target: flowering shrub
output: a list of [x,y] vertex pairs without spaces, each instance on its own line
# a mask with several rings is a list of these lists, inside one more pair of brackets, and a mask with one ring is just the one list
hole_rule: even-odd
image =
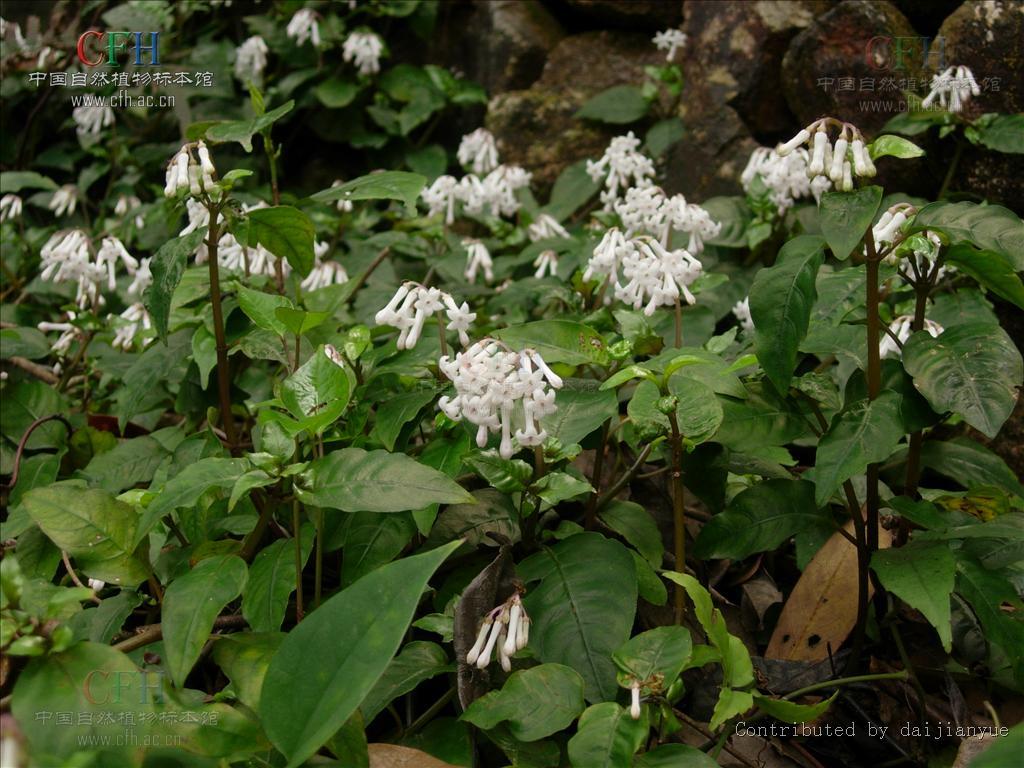
[[[565,171],[548,195],[482,126],[449,145],[425,142],[483,91],[445,69],[402,62],[386,31],[429,31],[429,3],[278,4],[204,37],[221,4],[157,5],[153,23],[195,31],[194,57],[215,56],[235,79],[192,101],[190,117],[81,106],[5,154],[0,219],[4,247],[2,469],[6,482],[2,570],[4,765],[316,765],[364,765],[388,743],[459,765],[712,765],[741,721],[809,722],[832,712],[846,683],[884,681],[925,706],[926,689],[907,656],[903,635],[912,632],[946,670],[973,671],[998,696],[1024,692],[1024,628],[1020,614],[1021,482],[977,436],[995,437],[1013,410],[1023,375],[1021,354],[996,317],[994,302],[1024,308],[1024,223],[1007,208],[982,202],[915,199],[872,183],[884,170],[923,153],[909,138],[939,124],[978,138],[1000,117],[965,122],[957,113],[978,87],[964,67],[937,74],[928,100],[950,112],[901,115],[879,136],[822,116],[780,146],[755,149],[740,179],[744,195],[696,201],[665,189],[657,145],[677,139],[678,118],[659,116],[659,99],[685,88],[676,60],[687,36],[668,29],[651,42],[668,57],[636,91],[636,117],[624,120],[618,95],[596,95],[579,117],[626,126],[600,156]],[[35,99],[21,72],[40,53],[19,28],[4,26],[5,118]],[[289,135],[304,125],[347,148],[343,168],[325,156],[310,179],[293,173]],[[777,594],[744,637],[732,598],[756,571]],[[81,64],[51,52],[47,66],[77,71]]]

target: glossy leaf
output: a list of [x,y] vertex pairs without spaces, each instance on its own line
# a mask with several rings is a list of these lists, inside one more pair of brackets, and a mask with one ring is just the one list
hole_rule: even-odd
[[882,199],[882,188],[877,186],[870,186],[847,192],[823,192],[819,207],[819,217],[822,233],[837,259],[845,260],[859,243],[874,220]]
[[459,544],[455,543],[384,566],[328,600],[290,632],[272,660],[264,680],[260,705],[260,718],[271,741],[288,759],[288,765],[293,768],[308,759],[346,722],[385,671],[411,621],[422,592],[432,574]]
[[462,719],[484,729],[490,729],[502,722],[507,722],[510,732],[515,738],[526,742],[535,741],[568,727],[584,709],[583,680],[576,671],[560,664],[547,663],[522,671],[514,672],[499,691],[493,691],[474,701],[464,713]]
[[301,275],[306,276],[314,265],[314,255],[313,246],[316,229],[307,214],[291,206],[276,206],[251,210],[247,215],[249,226],[249,246],[261,245],[276,257],[284,259]]
[[580,380],[570,379],[565,382],[565,386],[556,392],[556,411],[541,420],[541,427],[566,446],[578,443],[601,427],[603,423],[618,414],[618,403],[614,393],[595,389],[574,388],[574,384]]
[[572,768],[620,768],[631,764],[633,756],[647,738],[650,725],[645,714],[638,720],[633,720],[628,711],[615,702],[606,702],[590,706],[580,718],[577,733],[568,741],[568,754]]
[[651,514],[639,504],[629,501],[613,500],[598,513],[601,522],[620,535],[630,544],[655,568],[661,568],[664,552],[664,548],[659,530]]
[[422,682],[452,670],[446,651],[436,643],[416,640],[409,643],[403,647],[400,653],[391,660],[383,674],[361,703],[360,708],[367,723],[373,720],[391,701],[413,690]]
[[184,236],[173,238],[160,247],[152,258],[150,268],[152,275],[152,283],[145,293],[144,302],[160,339],[166,343],[172,298],[185,270],[189,257],[201,243],[207,232],[207,227],[203,226]]
[[541,320],[520,325],[516,325],[493,332],[493,336],[503,341],[518,350],[529,348],[535,349],[548,364],[559,362],[571,365],[580,365],[588,363],[607,364],[610,359],[604,339],[596,330],[577,322],[568,320]]
[[[243,617],[254,632],[275,632],[279,630],[284,619],[288,601],[296,585],[295,539],[280,539],[263,548],[252,562],[244,588],[241,608]],[[314,529],[309,525],[302,527],[301,536],[302,563],[306,562],[312,549]]]
[[971,244],[980,249],[1002,254],[1009,259],[1017,271],[1024,271],[1024,224],[1019,217],[1007,208],[997,205],[981,205],[970,202],[940,202],[929,203],[914,217],[908,233],[925,230],[936,231],[945,235],[952,244],[963,241]]
[[390,199],[403,201],[407,207],[413,207],[426,183],[426,178],[418,174],[395,171],[386,171],[357,178],[341,185],[323,190],[311,196],[312,200],[325,203],[341,200],[367,200]]
[[692,639],[688,629],[678,626],[662,626],[636,635],[614,653],[613,659],[619,671],[619,684],[627,687],[634,682],[644,683],[660,675],[660,684],[665,691],[687,666],[692,654]]
[[1018,270],[1005,254],[992,251],[978,250],[965,243],[960,243],[949,248],[945,255],[945,261],[976,280],[982,286],[998,296],[1014,304],[1020,309],[1024,309],[1024,284],[1017,272]]
[[[350,383],[348,375],[344,367],[338,365],[328,357],[325,348],[320,346],[305,363],[291,374],[281,385],[281,400],[292,415],[300,420],[312,417],[322,417],[325,421],[330,413],[335,420],[342,413],[349,400],[350,394]],[[320,430],[328,425],[323,424]]]

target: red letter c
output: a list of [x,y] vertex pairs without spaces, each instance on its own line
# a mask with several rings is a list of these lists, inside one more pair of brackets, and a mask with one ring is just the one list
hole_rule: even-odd
[[95,30],[90,30],[83,33],[79,38],[77,46],[77,54],[80,61],[87,66],[92,67],[102,64],[102,57],[90,62],[86,55],[85,46],[87,38],[91,37],[102,38],[102,33]]

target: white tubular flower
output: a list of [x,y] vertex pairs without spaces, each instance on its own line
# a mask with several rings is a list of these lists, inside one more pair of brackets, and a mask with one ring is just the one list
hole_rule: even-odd
[[[131,195],[120,195],[118,198],[114,208],[114,215],[123,217],[131,212],[139,209],[142,205],[141,201],[137,196]],[[134,218],[134,224],[137,229],[141,229],[144,225],[144,218],[137,213]]]
[[194,199],[188,199],[186,202],[186,210],[189,221],[185,228],[179,233],[179,237],[190,234],[201,227],[208,226],[210,221],[210,216],[208,208],[199,201]]
[[431,185],[422,192],[422,198],[428,207],[429,215],[433,216],[443,212],[445,216],[445,224],[450,225],[455,221],[455,202],[459,197],[458,193],[459,181],[449,175],[441,175]]
[[843,167],[849,142],[844,136],[840,136],[837,140],[833,149],[833,154],[831,166],[828,170],[828,174],[833,183],[837,185],[841,184],[843,180]]
[[827,132],[818,130],[814,133],[813,140],[813,150],[807,173],[812,177],[825,174],[825,152],[829,144]]
[[[336,202],[336,209],[340,212],[351,212],[354,208],[354,202],[351,200],[340,198]],[[331,188],[336,188],[342,186],[344,182],[339,179],[337,179],[332,182]]]
[[118,263],[122,263],[129,274],[134,274],[139,265],[138,260],[131,256],[118,238],[110,236],[103,239],[97,255],[96,265],[106,272],[108,280],[108,289],[112,291],[116,288],[116,270]]
[[445,329],[458,332],[460,343],[466,347],[469,343],[468,330],[477,317],[476,313],[470,312],[467,301],[458,306],[449,294],[443,294],[442,299],[446,307],[446,314],[449,320]]
[[71,345],[80,335],[80,331],[73,323],[77,316],[77,313],[70,311],[66,313],[66,322],[40,322],[37,326],[38,331],[45,332],[60,331],[61,335],[58,339],[51,347],[51,351],[58,356],[64,356],[69,350]]
[[331,260],[327,260],[323,258],[329,248],[329,243],[314,242],[315,265],[308,276],[301,281],[301,287],[305,292],[313,291],[330,285],[347,283],[350,278],[341,263]]
[[[480,182],[480,186],[485,204],[491,208],[491,215],[509,217],[514,216],[522,205],[516,197],[516,191],[529,185],[532,175],[524,169],[518,166],[499,165]],[[466,203],[467,210],[470,210],[470,202],[467,198]]]
[[136,300],[140,300],[152,282],[152,276],[150,268],[151,257],[147,257],[142,259],[139,263],[138,267],[134,274],[132,283],[127,287],[127,293],[129,297]]
[[466,249],[467,261],[464,277],[471,283],[475,283],[478,271],[482,269],[485,283],[489,283],[494,280],[493,267],[493,261],[486,246],[479,240],[467,238],[463,240],[463,244]]
[[[194,144],[183,145],[168,164],[164,191],[165,197],[173,197],[182,191],[186,191],[194,197],[198,197],[205,191],[210,192],[215,182],[216,170],[212,162],[209,151],[204,142],[200,140]],[[192,153],[194,147],[197,151],[199,158],[198,164]]]
[[[613,207],[626,230],[625,234],[627,238],[642,234],[667,237],[666,218],[672,205],[659,187],[649,185],[640,187],[631,187],[625,191],[624,198],[614,202]],[[673,199],[685,206],[685,199],[680,195]]]
[[114,124],[114,112],[109,106],[81,106],[73,109],[72,117],[76,125],[76,132],[79,136],[90,135],[98,135],[102,129]]
[[[617,228],[613,227],[607,231],[593,251],[583,275],[583,280],[588,281],[596,277],[609,277],[613,286],[619,284],[619,276],[618,272],[623,258],[632,249],[622,232]],[[610,304],[611,296],[606,293],[605,302]]]
[[539,421],[556,411],[554,390],[562,387],[562,380],[550,370],[536,351],[527,349],[521,352],[510,352],[493,339],[485,339],[475,343],[451,359],[447,356],[440,358],[439,369],[453,382],[457,395],[453,398],[442,398],[439,407],[453,420],[465,420],[477,426],[477,445],[482,448],[487,445],[489,433],[501,433],[499,454],[504,458],[510,458],[515,453],[515,446],[540,446],[547,437],[546,431],[539,428]]
[[856,137],[851,144],[851,150],[854,161],[854,168],[857,176],[871,177],[876,175],[876,170],[862,139]]
[[[447,308],[448,329],[459,331],[460,340],[465,339],[464,343],[468,342],[467,330],[476,315],[470,312],[467,304],[458,305],[452,297],[436,288],[430,288],[411,282],[406,282],[401,285],[387,305],[375,315],[375,324],[393,326],[400,331],[396,346],[401,350],[413,348],[420,338],[424,324],[428,318]],[[438,316],[438,323],[443,321]]]
[[532,264],[537,268],[534,274],[536,278],[542,278],[547,274],[553,277],[557,277],[558,260],[557,253],[553,250],[548,249],[541,252]]
[[87,586],[95,591],[102,590],[105,586],[105,582],[101,580],[93,578],[89,578],[87,582]]
[[749,306],[749,297],[745,297],[742,301],[737,302],[732,308],[732,312],[740,324],[743,331],[749,333],[754,331],[754,325]]
[[[127,351],[134,347],[136,335],[141,324],[142,329],[147,331],[151,329],[152,325],[151,319],[143,303],[134,303],[118,316],[123,323],[115,330],[115,336],[110,346]],[[143,347],[149,344],[152,339],[146,339],[143,343]]]
[[[872,236],[877,250],[892,245],[895,241],[902,227],[910,217],[916,213],[917,208],[907,203],[898,203],[884,212],[872,229]],[[884,259],[885,263],[896,266],[899,260],[895,252],[891,252]]]
[[632,719],[639,720],[641,715],[640,690],[640,682],[634,682],[631,686],[631,699],[630,714]]
[[687,38],[686,34],[678,29],[673,28],[656,33],[652,40],[657,49],[667,51],[666,60],[670,62],[674,59],[676,51],[685,45]]
[[806,128],[800,130],[794,137],[787,142],[779,146],[776,151],[780,157],[784,157],[792,152],[797,148],[805,144],[810,137],[810,133]]
[[346,39],[343,45],[343,61],[354,63],[360,75],[371,75],[380,72],[380,60],[383,50],[383,44],[380,38],[373,32],[357,31],[350,34]]
[[601,195],[605,211],[611,212],[614,208],[614,204],[625,190],[631,187],[642,187],[650,185],[655,172],[653,161],[638,151],[641,142],[631,131],[624,136],[613,138],[605,152],[598,161],[587,161],[586,170],[594,182],[604,182],[605,190]]
[[62,217],[66,215],[70,215],[74,213],[77,205],[77,189],[75,185],[71,184],[65,184],[58,188],[54,193],[47,207],[53,211],[56,217]]
[[567,230],[553,217],[542,212],[533,223],[529,226],[528,231],[529,238],[532,242],[552,238],[569,238],[570,236]]
[[8,194],[0,198],[0,222],[16,219],[20,217],[22,212],[23,204],[22,198],[15,194]]
[[298,10],[289,22],[286,29],[286,35],[290,38],[294,39],[297,46],[303,46],[307,41],[311,41],[314,47],[318,48],[321,42],[318,23],[315,13],[311,10],[306,8]]
[[494,170],[498,165],[498,154],[495,139],[492,133],[484,128],[479,128],[462,137],[457,153],[457,159],[462,166],[478,176],[483,176]]
[[[881,358],[902,358],[902,345],[909,339],[913,332],[913,317],[909,315],[903,315],[894,319],[889,326],[889,332],[882,335],[879,344],[879,353]],[[934,338],[939,336],[944,330],[942,326],[926,318],[923,330],[927,332]]]
[[53,234],[41,248],[41,279],[60,283],[78,280],[90,267],[90,240],[84,231],[77,229],[59,231]]
[[931,90],[922,103],[923,109],[929,109],[937,99],[941,108],[953,112],[959,112],[970,101],[971,97],[980,95],[980,89],[970,69],[962,65],[949,67],[941,73],[933,76],[931,83]]
[[637,309],[643,308],[645,314],[651,317],[659,306],[670,306],[680,299],[691,305],[696,301],[688,287],[702,274],[702,264],[684,249],[669,251],[653,238],[639,238],[631,242],[633,246],[625,256],[622,263],[623,275],[628,282],[624,285],[615,285],[615,294],[617,299]]
[[527,645],[529,619],[518,593],[514,593],[510,598],[490,611],[484,616],[474,644],[466,655],[465,664],[483,669],[489,665],[493,651],[497,648],[498,658],[503,669],[507,672],[512,670],[511,658]]
[[202,140],[197,142],[197,152],[203,176],[212,178],[216,173],[216,170],[212,162],[208,148]]
[[767,190],[769,199],[776,205],[780,217],[794,205],[797,200],[814,194],[817,199],[823,191],[831,188],[831,180],[824,176],[819,176],[812,180],[808,178],[809,154],[805,148],[797,147],[786,153],[760,146],[753,152],[741,177],[741,183],[746,193],[753,194],[756,179],[760,179],[762,184]]
[[234,66],[234,73],[237,79],[245,83],[251,82],[257,84],[262,83],[262,76],[267,64],[268,47],[261,36],[256,35],[250,37],[239,46],[236,51]]

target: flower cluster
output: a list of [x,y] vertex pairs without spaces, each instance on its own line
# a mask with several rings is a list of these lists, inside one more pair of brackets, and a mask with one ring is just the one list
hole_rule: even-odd
[[[882,359],[890,357],[898,358],[902,357],[902,345],[909,339],[913,332],[913,317],[909,315],[902,315],[895,318],[889,326],[888,332],[883,335],[879,343],[879,354]],[[923,330],[927,331],[933,338],[939,336],[945,329],[938,323],[925,319]]]
[[484,669],[489,665],[495,648],[498,648],[498,655],[503,671],[511,672],[511,656],[528,645],[530,619],[525,610],[518,592],[505,602],[486,614],[479,629],[476,641],[466,655],[466,664]]
[[[210,192],[215,184],[214,177],[216,173],[209,150],[201,139],[200,141],[183,145],[168,164],[164,191],[165,197],[174,197],[181,191],[198,198],[204,191]],[[198,156],[198,163],[193,153],[193,148]]]
[[376,314],[375,321],[377,325],[387,325],[397,328],[400,332],[397,344],[399,349],[410,349],[415,346],[421,335],[424,324],[428,318],[444,309],[449,321],[445,329],[459,332],[460,343],[464,345],[469,343],[468,331],[470,324],[476,319],[476,314],[471,312],[467,303],[457,304],[452,296],[436,288],[429,288],[410,281],[402,284],[387,305]]
[[237,48],[234,66],[234,73],[237,78],[244,83],[252,82],[258,84],[262,81],[262,74],[267,64],[268,47],[261,36],[256,35],[248,38]]
[[467,262],[464,277],[471,283],[475,283],[478,271],[482,269],[485,282],[489,283],[494,280],[493,267],[493,261],[487,248],[479,239],[467,238],[462,241],[467,253]]
[[688,203],[682,193],[667,197],[659,187],[647,186],[630,188],[623,199],[615,204],[615,210],[626,229],[626,238],[644,234],[657,238],[663,247],[668,247],[670,234],[674,231],[689,234],[689,239],[686,249],[691,254],[698,254],[703,251],[705,240],[715,237],[721,231],[721,225],[713,221],[707,210],[695,204]]
[[138,261],[131,256],[120,241],[114,237],[104,238],[94,260],[89,237],[82,229],[61,230],[50,237],[41,249],[41,279],[58,283],[77,282],[76,304],[81,309],[101,306],[106,302],[101,294],[101,288],[105,283],[111,291],[115,288],[117,264],[123,265],[129,274],[134,275],[139,266]]
[[[689,288],[702,274],[702,264],[685,249],[669,250],[656,239],[645,235],[627,239],[616,227],[608,231],[594,250],[583,276],[586,281],[595,276],[603,276],[608,278],[616,299],[639,309],[643,306],[645,315],[652,316],[658,307],[673,305],[681,299],[690,305],[696,302]],[[610,302],[611,296],[606,294],[605,301]]]
[[541,213],[528,228],[528,235],[531,241],[535,242],[546,239],[557,238],[569,238],[570,236],[567,230],[553,217],[545,213]]
[[493,134],[484,128],[479,128],[462,137],[457,153],[457,159],[462,166],[478,176],[486,175],[498,166],[498,156],[496,144]]
[[749,333],[754,331],[754,324],[749,305],[749,296],[735,304],[732,308],[732,313],[736,318],[740,325],[743,331]]
[[22,198],[15,194],[5,194],[0,200],[0,222],[15,219],[20,217],[22,212],[23,204]]
[[497,165],[482,179],[474,173],[468,174],[461,179],[448,175],[439,176],[421,195],[428,206],[430,215],[444,213],[446,225],[455,221],[455,202],[461,202],[466,213],[476,215],[488,209],[491,216],[499,217],[503,216],[510,217],[516,214],[521,206],[515,194],[518,190],[529,185],[532,175],[519,166]]
[[314,242],[315,264],[308,276],[301,281],[302,290],[308,292],[331,285],[348,283],[349,277],[343,266],[336,261],[323,259],[330,247],[328,243]]
[[[849,191],[853,189],[853,177],[873,177],[877,173],[862,135],[856,126],[830,118],[820,118],[802,130],[789,141],[777,148],[776,152],[781,157],[785,157],[804,144],[812,146],[807,171],[808,178],[827,176],[838,191]],[[829,137],[830,127],[839,127],[839,134],[833,145]]]
[[687,35],[680,30],[675,28],[670,28],[655,34],[652,41],[658,50],[667,50],[666,60],[670,62],[674,59],[676,51],[680,48],[684,46],[687,40]]
[[287,25],[286,34],[289,38],[293,38],[297,46],[303,46],[307,41],[311,41],[314,47],[319,48],[321,41],[316,15],[312,10],[304,8],[297,11]]
[[54,193],[47,207],[54,212],[55,216],[60,217],[73,214],[77,206],[78,193],[76,185],[71,184],[65,184],[58,188]]
[[499,454],[507,459],[514,455],[516,444],[523,447],[541,445],[548,435],[538,422],[556,411],[554,390],[562,387],[562,381],[545,363],[538,352],[528,349],[518,352],[511,351],[498,341],[488,338],[476,342],[451,360],[447,355],[440,359],[439,368],[455,385],[456,397],[443,396],[439,401],[439,408],[453,420],[465,419],[478,427],[476,438],[477,445],[482,448],[487,445],[489,432],[501,432]]
[[[883,246],[891,246],[895,241],[902,227],[910,217],[917,213],[917,208],[910,203],[897,203],[885,211],[872,228],[872,235],[876,248],[880,250]],[[895,266],[899,260],[894,248],[885,258],[885,263]]]
[[821,194],[830,188],[832,183],[828,176],[817,176],[809,179],[808,168],[810,157],[806,149],[800,147],[785,156],[780,156],[776,150],[765,147],[758,147],[752,154],[741,176],[741,182],[745,192],[752,194],[758,177],[766,189],[770,200],[775,205],[780,216],[793,206],[797,199],[813,195],[816,201],[820,201]]
[[541,252],[532,264],[536,267],[535,278],[543,278],[547,273],[552,277],[557,277],[558,261],[557,253],[553,250],[548,249]]
[[970,69],[962,65],[949,67],[941,73],[932,77],[930,92],[921,103],[922,108],[928,109],[937,98],[941,107],[951,112],[959,112],[973,96],[980,96],[980,88]]
[[[72,344],[82,333],[74,323],[77,318],[77,313],[73,311],[67,311],[65,322],[50,322],[44,321],[37,324],[37,329],[42,332],[60,331],[61,335],[51,347],[51,352],[59,356],[65,356]],[[53,368],[55,374],[59,373],[61,366],[59,362]]]
[[[137,210],[142,207],[142,202],[137,196],[131,195],[120,195],[114,207],[114,215],[123,217],[132,212]],[[142,229],[144,225],[144,219],[140,214],[136,213],[132,221],[137,229]]]
[[114,114],[110,106],[85,106],[75,107],[72,111],[72,118],[76,125],[76,132],[79,136],[90,135],[98,135],[103,128],[108,127],[114,123]]
[[343,61],[354,63],[360,75],[371,75],[380,72],[380,59],[383,52],[383,44],[380,37],[371,32],[357,31],[350,34],[343,43]]
[[645,187],[650,185],[655,172],[653,161],[637,150],[641,142],[631,131],[625,135],[613,138],[602,157],[597,161],[586,161],[586,171],[594,182],[603,182],[605,188],[600,197],[606,211],[612,211],[617,200],[631,187]]

